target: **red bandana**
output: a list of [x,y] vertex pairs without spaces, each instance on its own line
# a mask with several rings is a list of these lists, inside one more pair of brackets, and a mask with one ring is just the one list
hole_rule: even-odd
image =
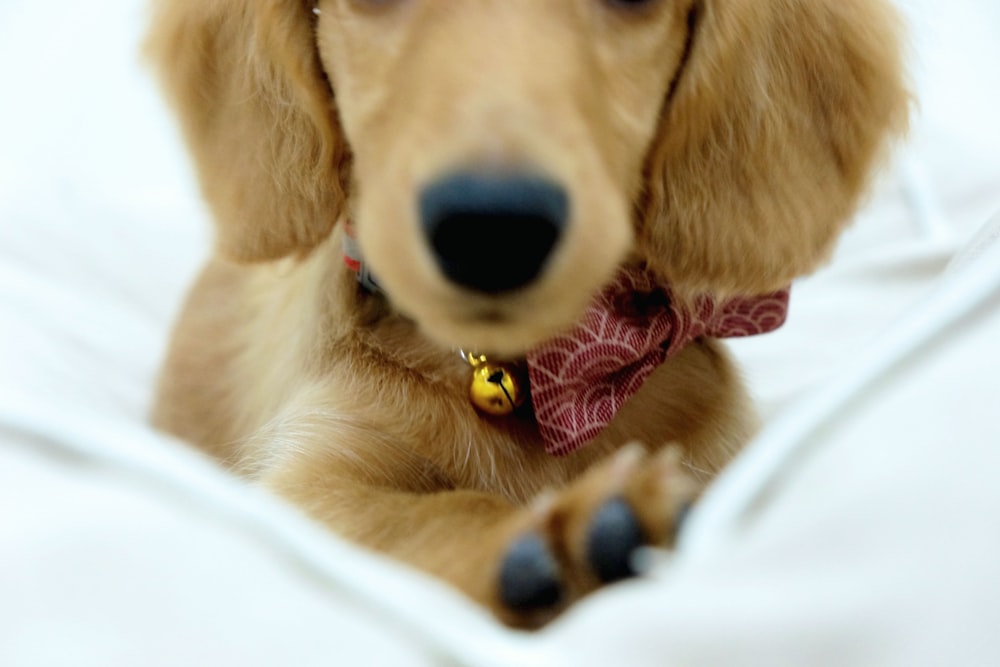
[[786,318],[789,289],[763,296],[738,297],[718,302],[707,296],[698,298],[690,309],[674,302],[670,290],[657,284],[649,273],[627,269],[593,301],[573,329],[542,344],[527,354],[530,394],[538,425],[547,452],[553,455],[566,455],[585,445],[603,430],[629,398],[635,394],[654,369],[696,338],[703,336],[717,338],[746,336],[773,331],[782,325]]

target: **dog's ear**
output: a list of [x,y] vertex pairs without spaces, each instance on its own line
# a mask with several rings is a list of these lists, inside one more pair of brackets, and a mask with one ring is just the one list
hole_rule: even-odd
[[641,231],[649,263],[672,282],[690,290],[738,293],[771,291],[785,286],[795,276],[811,270],[827,256],[839,231],[851,216],[889,139],[905,130],[910,100],[903,72],[897,16],[880,0],[696,0],[689,18],[689,43],[685,59],[665,103],[658,135],[647,159]]
[[164,0],[159,3],[146,49],[159,69],[195,159],[202,190],[218,223],[218,249],[224,256],[243,261],[270,259],[307,251],[327,236],[345,205],[350,155],[340,130],[333,97],[316,52],[313,16],[308,3],[296,0]]

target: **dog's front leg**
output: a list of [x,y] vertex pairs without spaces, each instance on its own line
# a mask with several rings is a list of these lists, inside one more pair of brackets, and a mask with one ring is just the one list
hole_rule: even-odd
[[596,466],[564,488],[542,494],[522,506],[490,491],[457,488],[441,468],[377,437],[345,446],[334,433],[323,443],[301,441],[269,466],[259,480],[267,487],[301,507],[342,536],[407,562],[451,583],[513,626],[538,627],[589,591],[635,573],[631,558],[636,548],[645,544],[671,545],[678,518],[697,494],[698,486],[681,472],[677,452],[671,448],[649,458],[640,447],[629,447]]

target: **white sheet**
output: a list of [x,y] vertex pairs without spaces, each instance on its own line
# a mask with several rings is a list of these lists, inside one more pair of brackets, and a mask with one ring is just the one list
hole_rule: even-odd
[[[796,434],[824,394],[873,367],[862,359],[881,331],[898,332],[905,313],[939,318],[972,284],[997,285],[962,272],[936,297],[930,292],[955,252],[1000,204],[1000,134],[994,124],[1000,101],[1000,8],[990,0],[904,3],[914,22],[916,75],[923,106],[911,139],[827,269],[796,287],[789,324],[776,334],[735,344],[772,427],[721,481],[691,523],[680,558],[649,581],[608,590],[538,637],[526,638],[499,629],[454,594],[406,570],[359,552],[223,475],[143,425],[153,376],[180,293],[205,253],[207,224],[173,126],[134,55],[144,17],[139,0],[92,2],[5,0],[0,15],[0,433],[0,665],[276,664],[435,664],[447,656],[467,664],[999,664],[1000,640],[993,629],[1000,617],[995,521],[1000,505],[991,475],[997,468],[997,296],[993,296],[846,405],[824,405],[835,422]],[[1000,267],[995,248],[970,266]]]

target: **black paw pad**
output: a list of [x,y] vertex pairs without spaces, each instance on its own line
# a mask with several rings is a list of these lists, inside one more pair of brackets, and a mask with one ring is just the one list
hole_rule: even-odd
[[631,554],[647,542],[641,524],[629,505],[623,498],[613,498],[597,510],[592,521],[587,539],[586,551],[588,560],[594,572],[603,583],[610,583],[637,575],[631,563]]
[[559,574],[559,565],[542,539],[535,535],[529,535],[516,542],[509,550],[501,566],[499,582],[500,601],[508,608],[515,611],[529,611],[547,608],[555,605],[561,600],[562,590]]

